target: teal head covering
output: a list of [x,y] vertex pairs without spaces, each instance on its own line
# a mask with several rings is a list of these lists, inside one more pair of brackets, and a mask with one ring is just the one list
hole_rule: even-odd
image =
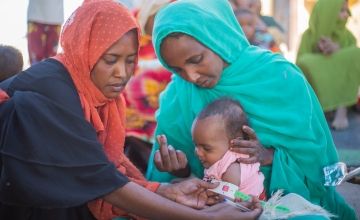
[[[244,48],[250,46],[230,7],[224,7],[224,3],[229,4],[223,1],[210,1],[203,5],[197,4],[200,2],[194,1],[178,1],[169,5],[166,9],[161,11],[156,15],[156,19],[154,24],[153,39],[155,50],[162,64],[166,66],[166,64],[162,59],[160,52],[160,45],[164,38],[169,34],[175,32],[179,32],[187,34],[194,37],[208,47],[221,56],[226,62],[231,63],[241,54]],[[194,17],[184,16],[188,14],[189,15],[199,14],[198,20],[194,23]],[[235,42],[232,44],[219,44],[219,36],[225,42]],[[168,20],[163,18],[167,18],[170,13],[173,19]],[[187,7],[190,2],[193,7]],[[217,9],[222,8],[222,10]]]
[[[165,134],[173,147],[182,151],[186,154],[193,174],[199,177],[203,176],[203,168],[195,154],[191,134],[192,123],[197,114],[210,102],[223,96],[232,97],[241,103],[248,117],[250,126],[254,129],[261,143],[266,147],[273,147],[275,151],[272,167],[264,167],[263,171],[266,177],[265,187],[268,193],[281,189],[299,194],[312,202],[319,203],[328,193],[323,184],[322,167],[338,161],[336,150],[327,124],[316,96],[299,69],[281,56],[259,48],[249,44],[235,17],[227,0],[180,0],[162,9],[156,16],[154,25],[153,40],[157,55],[164,66],[170,70],[161,56],[160,47],[162,42],[169,34],[178,32],[188,34],[213,51],[230,65],[221,73],[221,77],[215,88],[202,88],[184,80],[174,72],[172,80],[160,97],[160,107],[156,114],[158,124],[155,135]],[[158,171],[153,162],[154,153],[159,147],[155,143],[150,159],[147,176],[150,180],[169,181],[173,178],[170,174]]]

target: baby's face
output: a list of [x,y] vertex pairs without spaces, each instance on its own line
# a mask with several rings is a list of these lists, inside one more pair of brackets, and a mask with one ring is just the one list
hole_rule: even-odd
[[195,146],[196,146],[195,151],[202,164],[206,168],[208,168],[223,157],[223,156],[229,148],[229,140],[226,134],[225,125],[223,118],[219,115],[215,115],[199,120],[195,120],[192,131],[192,135]]
[[237,19],[245,34],[248,40],[250,41],[254,40],[256,28],[256,18],[255,14],[247,14],[243,13],[245,14],[239,15],[238,14]]

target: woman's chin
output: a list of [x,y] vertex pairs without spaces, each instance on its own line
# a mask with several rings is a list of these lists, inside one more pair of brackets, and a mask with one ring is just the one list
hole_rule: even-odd
[[115,91],[109,92],[103,95],[107,98],[110,99],[114,99],[119,97],[123,90],[119,91]]

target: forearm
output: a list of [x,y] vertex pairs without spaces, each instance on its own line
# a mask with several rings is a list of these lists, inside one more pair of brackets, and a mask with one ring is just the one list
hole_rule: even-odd
[[168,219],[170,218],[175,220],[180,219],[211,219],[206,213],[184,206],[169,200],[149,191],[138,185],[132,182],[130,182],[123,187],[116,190],[104,197],[106,201],[130,213],[151,219]]

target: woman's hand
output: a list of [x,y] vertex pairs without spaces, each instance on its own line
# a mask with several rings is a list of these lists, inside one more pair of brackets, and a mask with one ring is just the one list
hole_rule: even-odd
[[331,40],[330,38],[326,37],[322,36],[324,37],[321,37],[317,45],[319,51],[325,55],[330,55],[339,50],[340,47],[339,44],[336,43]]
[[172,146],[167,144],[167,140],[165,135],[158,135],[157,140],[159,144],[159,148],[160,149],[155,152],[154,160],[155,166],[156,164],[157,169],[163,172],[170,172],[174,175],[180,177],[188,177],[190,174],[190,170],[186,156],[183,152],[179,150],[175,150]]
[[176,202],[193,208],[200,209],[204,208],[206,204],[208,204],[210,200],[213,202],[213,198],[209,197],[207,193],[207,189],[212,189],[217,187],[218,183],[212,183],[206,182],[196,178],[192,178],[175,184],[161,184],[158,189],[156,193],[172,200]]
[[253,129],[247,126],[243,126],[242,130],[249,138],[249,140],[245,140],[242,138],[237,138],[230,141],[230,149],[231,151],[243,154],[249,155],[249,158],[239,158],[237,161],[240,163],[250,164],[260,162],[261,165],[268,165],[272,164],[274,151],[272,148],[264,148],[258,140],[256,135]]

